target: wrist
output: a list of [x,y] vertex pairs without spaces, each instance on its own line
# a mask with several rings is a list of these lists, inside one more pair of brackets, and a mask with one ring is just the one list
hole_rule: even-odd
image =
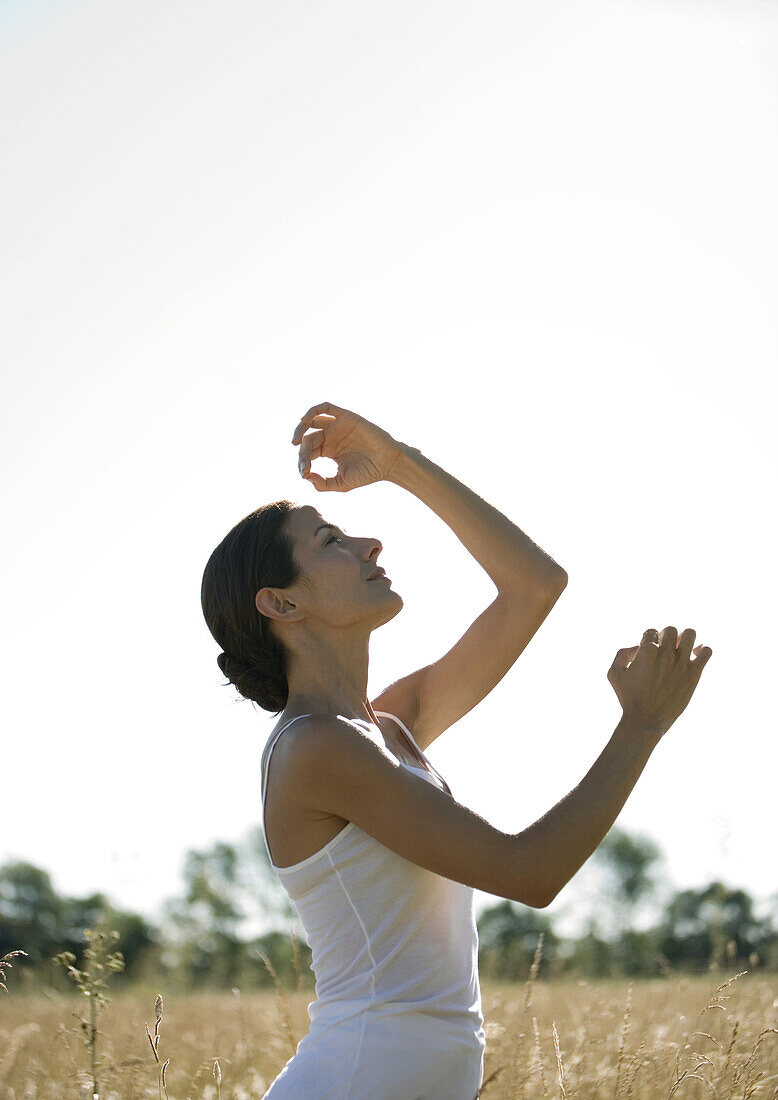
[[647,746],[653,748],[661,739],[664,732],[657,724],[639,716],[623,713],[614,732],[614,736],[618,736],[633,742],[643,742]]
[[383,480],[397,484],[405,488],[409,487],[414,469],[418,469],[418,463],[422,453],[408,444],[398,441],[396,454]]

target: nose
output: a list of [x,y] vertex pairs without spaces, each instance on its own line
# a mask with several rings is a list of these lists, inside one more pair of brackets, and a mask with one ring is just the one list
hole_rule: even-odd
[[382,543],[377,539],[372,539],[367,541],[369,541],[370,549],[368,555],[368,561],[375,554],[375,558],[383,550]]

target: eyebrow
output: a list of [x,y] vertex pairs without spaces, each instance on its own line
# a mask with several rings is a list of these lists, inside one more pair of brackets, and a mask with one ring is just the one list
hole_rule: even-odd
[[330,529],[339,530],[335,525],[325,523],[318,526],[315,531],[313,537],[315,538],[319,531],[326,528]]

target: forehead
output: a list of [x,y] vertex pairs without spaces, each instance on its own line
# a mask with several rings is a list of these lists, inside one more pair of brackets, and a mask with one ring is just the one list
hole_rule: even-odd
[[292,512],[289,518],[289,525],[294,537],[309,541],[313,539],[317,528],[328,522],[314,506],[297,506]]

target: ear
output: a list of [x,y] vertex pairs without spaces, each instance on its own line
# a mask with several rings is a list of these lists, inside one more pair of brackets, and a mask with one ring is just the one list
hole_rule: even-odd
[[303,617],[303,612],[294,601],[283,595],[279,594],[278,590],[266,587],[259,590],[255,597],[255,605],[258,611],[270,618],[280,621],[294,621]]

